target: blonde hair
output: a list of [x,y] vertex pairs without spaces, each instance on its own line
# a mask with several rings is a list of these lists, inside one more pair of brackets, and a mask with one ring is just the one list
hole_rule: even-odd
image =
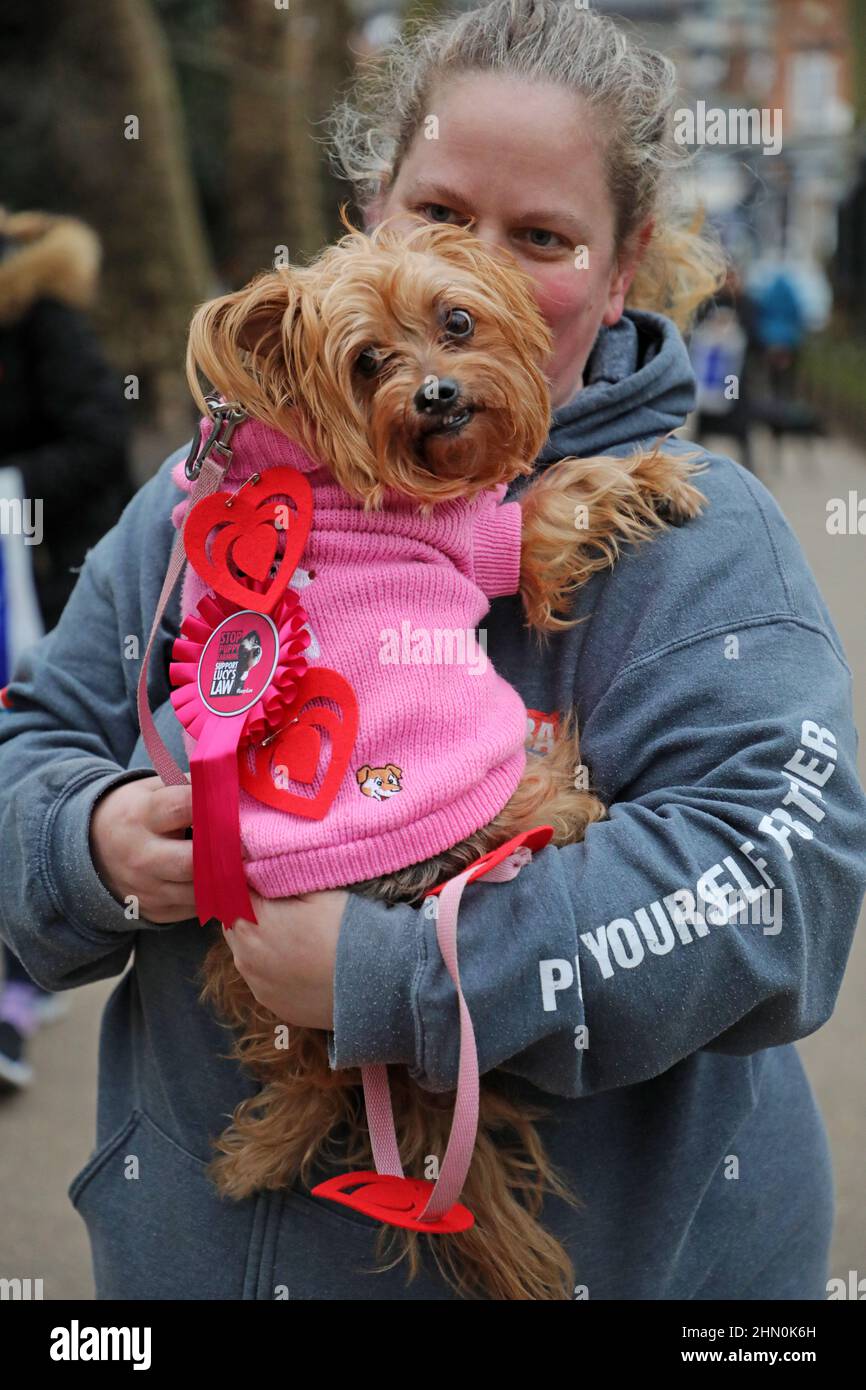
[[433,24],[418,20],[406,33],[362,63],[352,88],[325,119],[325,142],[335,171],[352,184],[361,210],[367,210],[381,186],[393,180],[429,110],[430,97],[436,84],[458,74],[488,71],[558,85],[586,99],[601,118],[598,126],[605,131],[604,162],[615,216],[617,250],[650,218],[655,220],[626,301],[629,307],[650,309],[667,315],[685,330],[699,306],[720,288],[726,273],[726,257],[717,240],[705,231],[701,214],[686,219],[675,207],[676,175],[694,158],[673,136],[677,79],[675,65],[665,56],[634,41],[613,20],[565,0],[494,0],[490,3]]

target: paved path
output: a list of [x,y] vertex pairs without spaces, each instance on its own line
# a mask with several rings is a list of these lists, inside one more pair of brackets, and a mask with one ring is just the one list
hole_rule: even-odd
[[[810,446],[801,441],[788,445],[780,458],[767,441],[759,451],[758,468],[761,479],[772,490],[801,541],[843,643],[854,677],[855,720],[860,736],[860,774],[866,783],[866,535],[830,535],[827,530],[827,502],[835,497],[847,500],[849,490],[866,500],[866,454],[836,438]],[[863,913],[835,1014],[825,1027],[798,1045],[826,1120],[834,1158],[837,1188],[837,1218],[830,1273],[846,1278],[849,1270],[859,1270],[860,1277],[866,1276],[866,1074],[864,1063],[866,1041],[866,912]]]
[[[68,1183],[86,1161],[94,1131],[98,1029],[101,1007],[116,982],[108,981],[69,993],[70,1015],[36,1037],[32,1054],[38,1080],[33,1093],[0,1102],[0,1275],[43,1278],[45,1298],[93,1298],[87,1241],[83,1226],[65,1196]],[[829,537],[826,527],[826,501],[854,490],[866,498],[866,456],[838,439],[814,448],[792,444],[777,462],[767,445],[758,449],[760,476],[773,490],[800,537],[846,648],[855,675],[858,727],[862,733],[863,774],[866,778],[866,632],[864,628],[866,536]],[[866,934],[861,927],[837,1010],[829,1025],[799,1045],[827,1121],[835,1158],[838,1213],[832,1272],[845,1277],[851,1268],[866,1276],[866,1073],[863,1062],[866,1039]]]

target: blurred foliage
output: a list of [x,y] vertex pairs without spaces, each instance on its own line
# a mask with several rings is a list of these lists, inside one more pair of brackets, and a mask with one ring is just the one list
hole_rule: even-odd
[[[104,251],[101,300],[92,317],[118,370],[139,377],[142,419],[164,425],[187,404],[182,367],[186,330],[195,303],[243,283],[285,244],[292,259],[308,256],[339,231],[338,204],[350,191],[334,179],[316,135],[318,123],[351,73],[353,17],[347,0],[295,0],[280,10],[269,0],[56,0],[48,22],[44,9],[21,0],[5,0],[0,11],[0,202],[12,209],[36,208],[79,216],[98,232]],[[138,121],[141,132],[129,139],[130,117]]]
[[2,80],[0,84],[0,201],[13,208],[54,207],[51,181],[45,168],[44,153],[51,148],[51,134],[56,118],[54,94],[40,76],[52,38],[43,12],[37,7],[11,1],[0,7],[0,53],[3,57]]
[[224,20],[225,0],[153,0],[155,10],[161,19],[173,61],[186,119],[190,159],[216,264],[221,264],[226,254],[226,231],[220,205],[223,153],[226,147],[228,110],[223,87],[223,74],[215,70],[212,54],[214,39]]
[[837,315],[827,329],[809,339],[803,348],[801,360],[802,381],[804,392],[810,400],[824,411],[834,427],[841,429],[862,441],[866,438],[866,336],[852,336],[849,325]]
[[[308,150],[299,148],[305,135],[316,135],[316,124],[329,108],[335,92],[351,74],[352,60],[347,42],[352,26],[351,7],[342,0],[293,0],[286,11],[254,0],[152,0],[166,33],[186,115],[191,162],[216,265],[228,285],[244,280],[262,263],[260,255],[246,255],[245,234],[232,215],[230,196],[240,196],[238,170],[228,162],[240,145],[246,163],[259,163],[261,197],[284,173],[293,185],[291,200],[306,199],[305,215],[287,216],[288,226],[277,216],[265,239],[268,246],[285,239],[292,253],[310,252],[339,231],[338,200],[349,196],[349,190],[332,177],[322,150],[310,140]],[[251,88],[244,117],[252,120],[252,103],[258,94],[257,130],[231,131],[232,97],[247,87]],[[280,34],[289,25],[291,39],[281,56]],[[304,49],[300,71],[291,69],[294,51]],[[264,222],[275,209],[262,208]]]
[[866,126],[866,0],[848,0],[849,19],[851,34],[851,50],[853,66],[853,98],[858,126]]
[[437,19],[454,8],[449,0],[409,0],[403,7],[403,22],[406,27],[412,27],[422,21],[427,22]]

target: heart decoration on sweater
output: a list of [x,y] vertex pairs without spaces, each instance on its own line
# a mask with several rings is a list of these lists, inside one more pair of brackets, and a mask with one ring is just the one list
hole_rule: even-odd
[[[233,492],[212,492],[195,503],[184,522],[183,539],[189,563],[210,590],[183,623],[170,670],[175,711],[197,745],[189,760],[193,795],[193,866],[196,907],[202,924],[214,917],[229,925],[238,917],[256,922],[245,881],[240,838],[239,785],[258,800],[279,810],[320,821],[328,813],[345,775],[358,732],[358,704],[353,688],[339,673],[322,667],[308,668],[304,652],[311,642],[307,616],[289,582],[302,559],[313,520],[313,492],[304,474],[286,466],[255,474]],[[284,497],[292,504],[288,527],[281,526]],[[316,792],[290,791],[284,784],[289,781],[302,788],[319,784]],[[320,777],[327,744],[330,756]],[[281,555],[279,541],[281,529],[286,539]]]
[[[219,594],[239,604],[267,613],[278,603],[300,561],[311,529],[313,506],[311,485],[303,473],[287,467],[268,468],[259,479],[234,493],[220,491],[204,497],[195,504],[184,523],[183,538],[188,560],[204,582]],[[278,552],[280,534],[286,534],[285,546],[272,582],[260,591],[241,581],[231,568],[262,584],[268,577]],[[287,529],[278,524],[287,509],[284,501],[275,499],[287,498],[294,508]]]
[[[256,799],[272,807],[316,820],[324,819],[333,802],[347,769],[357,735],[359,718],[357,698],[351,685],[334,670],[309,666],[299,681],[291,703],[286,711],[282,730],[271,743],[250,743],[249,750],[254,760],[251,767],[248,756],[242,755],[239,764],[241,786]],[[290,790],[283,784],[290,780],[310,787],[318,777],[324,751],[323,734],[327,734],[330,745],[330,758],[318,791],[313,796]],[[330,705],[313,703],[325,699]]]

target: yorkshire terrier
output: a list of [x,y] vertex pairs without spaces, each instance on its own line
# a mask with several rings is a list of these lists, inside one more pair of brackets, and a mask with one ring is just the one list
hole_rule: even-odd
[[[198,371],[224,396],[292,439],[327,467],[334,480],[371,512],[386,505],[390,489],[425,509],[529,476],[550,429],[551,403],[545,371],[553,341],[533,298],[531,283],[507,254],[494,252],[464,228],[420,221],[408,231],[386,223],[368,235],[353,228],[307,266],[262,272],[245,287],[200,306],[191,323],[187,361],[188,382],[199,405],[207,410]],[[234,1053],[263,1085],[260,1093],[238,1106],[210,1170],[220,1190],[233,1198],[310,1179],[318,1162],[333,1158],[328,1139],[340,1132],[342,1164],[371,1166],[356,1072],[331,1071],[324,1032],[292,1027],[288,1050],[275,1047],[276,1018],[254,999],[221,936],[206,955],[203,995],[237,1031]],[[645,542],[667,524],[697,516],[705,499],[693,484],[691,456],[665,454],[660,444],[621,458],[567,458],[544,469],[518,492],[523,516],[520,591],[527,624],[541,635],[568,628],[571,595],[594,573],[614,563],[623,544]],[[461,1292],[510,1299],[569,1298],[573,1272],[567,1254],[538,1221],[545,1192],[575,1201],[547,1158],[533,1122],[545,1112],[513,1102],[494,1072],[483,1078],[477,1144],[463,1197],[477,1219],[470,1231],[429,1241],[442,1274]],[[420,902],[424,894],[487,852],[540,822],[554,826],[554,845],[577,842],[606,809],[593,791],[574,787],[580,757],[576,728],[566,719],[563,732],[545,757],[531,757],[517,790],[492,822],[436,858],[347,887],[386,902]],[[402,1067],[390,1069],[406,1172],[420,1171],[426,1155],[443,1152],[450,1120],[450,1097],[423,1091]],[[373,797],[399,791],[399,768],[363,768],[362,790]],[[401,1241],[413,1274],[420,1259],[416,1233],[383,1228],[383,1236]],[[381,793],[365,783],[378,774],[394,777]]]

